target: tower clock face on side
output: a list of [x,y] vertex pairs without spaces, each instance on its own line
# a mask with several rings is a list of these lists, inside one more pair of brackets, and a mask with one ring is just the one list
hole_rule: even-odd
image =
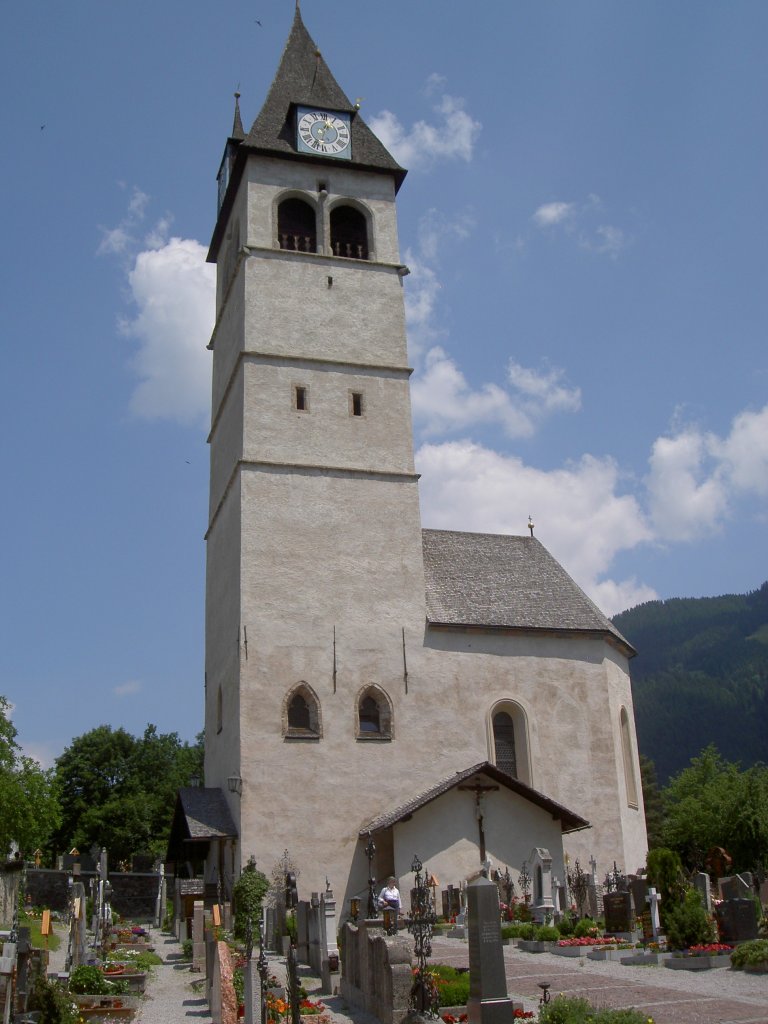
[[297,110],[297,147],[300,152],[342,159],[351,159],[351,139],[349,114],[344,113],[300,107]]

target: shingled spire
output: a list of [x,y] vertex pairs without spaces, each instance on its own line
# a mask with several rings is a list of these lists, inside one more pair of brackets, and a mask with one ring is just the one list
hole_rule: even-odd
[[241,95],[239,91],[234,92],[235,103],[234,122],[232,132],[230,138],[241,141],[245,138],[245,134],[240,111],[239,100]]
[[307,159],[296,150],[294,108],[299,105],[349,113],[351,119],[352,165],[393,173],[398,188],[406,173],[393,158],[361,118],[356,105],[352,103],[338,84],[305,26],[297,5],[293,24],[280,63],[264,104],[244,141],[244,148]]

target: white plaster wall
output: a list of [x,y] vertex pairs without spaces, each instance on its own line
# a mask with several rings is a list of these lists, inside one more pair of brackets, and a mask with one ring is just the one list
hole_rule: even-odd
[[245,265],[246,281],[245,309],[248,324],[245,343],[247,351],[294,358],[320,359],[355,365],[364,364],[407,368],[402,277],[391,267],[373,263],[278,250],[252,255]]
[[[415,854],[423,862],[425,872],[436,875],[442,890],[452,883],[454,887],[481,869],[478,841],[478,824],[473,793],[454,789],[417,811],[410,820],[397,825],[394,835],[395,870],[406,905],[414,877],[411,868]],[[484,825],[487,855],[495,868],[502,872],[508,866],[515,884],[523,862],[528,861],[533,845],[548,848],[552,857],[553,873],[562,878],[564,869],[561,828],[549,813],[507,790],[500,789],[485,795],[484,805]]]
[[[410,399],[407,375],[386,371],[366,373],[292,362],[282,365],[249,360],[245,367],[245,433],[248,440],[245,456],[247,460],[291,463],[298,462],[304,465],[327,465],[332,459],[334,466],[381,473],[414,473],[411,439]],[[307,388],[308,410],[299,412],[294,406],[294,390],[297,385]],[[351,391],[362,394],[363,416],[351,415]]]

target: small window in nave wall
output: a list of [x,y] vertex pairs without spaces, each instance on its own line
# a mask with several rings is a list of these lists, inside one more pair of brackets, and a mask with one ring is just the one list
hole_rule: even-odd
[[313,690],[306,683],[302,682],[292,691],[286,697],[283,708],[283,734],[286,739],[304,739],[315,740],[320,738],[322,734],[320,704]]
[[363,690],[358,697],[357,712],[357,740],[390,740],[392,736],[392,707],[388,697],[381,688],[371,685]]

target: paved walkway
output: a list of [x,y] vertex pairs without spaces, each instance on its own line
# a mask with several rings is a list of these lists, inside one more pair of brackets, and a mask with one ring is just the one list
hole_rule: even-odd
[[[636,1008],[652,1017],[657,1024],[768,1024],[768,975],[750,975],[724,967],[703,972],[674,971],[660,966],[629,967],[619,963],[590,961],[585,958],[564,958],[551,953],[531,954],[511,946],[503,948],[509,995],[525,1000],[526,1009],[535,1007],[541,994],[540,982],[550,983],[552,994],[587,997],[595,1007]],[[437,938],[433,942],[433,960],[457,966],[468,966],[468,946],[463,940]]]

